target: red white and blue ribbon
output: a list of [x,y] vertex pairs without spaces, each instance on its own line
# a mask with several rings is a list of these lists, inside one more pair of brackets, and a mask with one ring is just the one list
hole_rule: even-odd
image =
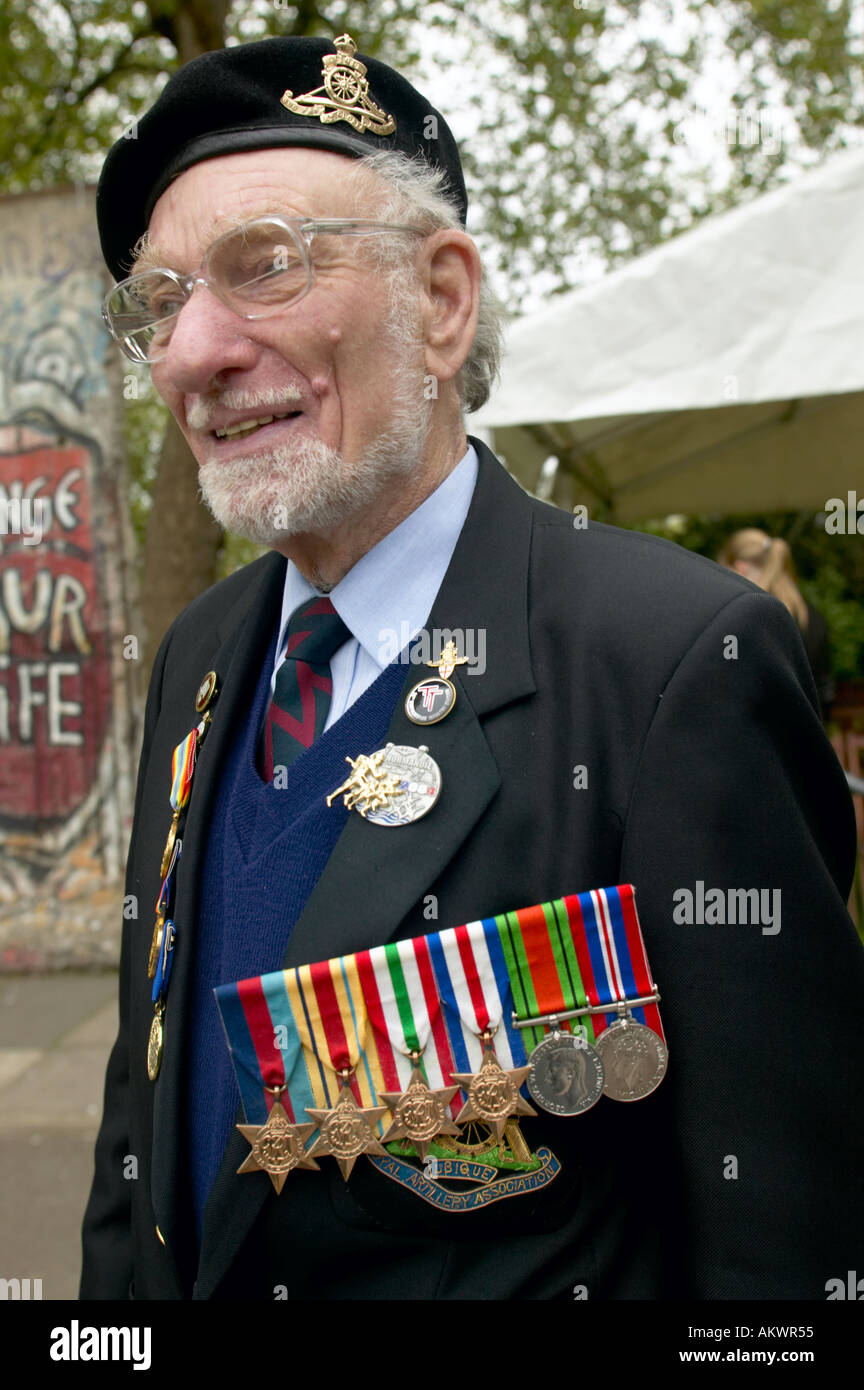
[[[294,1117],[302,1121],[307,1108],[334,1104],[341,1071],[349,1071],[356,1101],[374,1106],[378,1094],[405,1089],[412,1071],[411,1054],[420,1052],[420,1065],[432,1089],[450,1086],[453,1074],[477,1071],[483,1056],[482,1034],[491,1033],[497,1061],[505,1070],[526,1064],[526,1037],[513,1023],[513,1011],[523,1018],[579,1006],[612,1007],[585,1017],[589,1037],[595,1038],[619,1016],[615,1004],[655,993],[631,885],[590,891],[327,961],[219,987],[215,991],[249,1122],[264,1121],[269,1105],[262,1087],[286,1086]],[[633,1016],[663,1037],[657,1005],[634,1007]]]

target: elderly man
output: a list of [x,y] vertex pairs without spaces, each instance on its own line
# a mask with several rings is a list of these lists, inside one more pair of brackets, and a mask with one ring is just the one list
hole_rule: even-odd
[[[275,39],[203,56],[174,76],[135,134],[111,150],[99,189],[99,219],[106,260],[121,284],[106,301],[107,324],[127,356],[146,362],[198,460],[203,496],[222,525],[269,546],[269,553],[193,601],[163,637],[149,688],[127,887],[141,907],[122,945],[119,1035],[109,1065],[94,1184],[85,1221],[82,1297],[155,1299],[392,1298],[823,1298],[826,1282],[855,1266],[852,1238],[861,1204],[861,1122],[851,1103],[861,1052],[862,951],[844,907],[854,862],[854,824],[842,774],[822,733],[802,647],[785,610],[745,581],[669,544],[573,519],[526,496],[462,421],[487,398],[500,330],[465,223],[466,199],[457,149],[444,120],[402,77],[338,41]],[[661,992],[670,1066],[642,1088],[533,1112],[524,1092],[486,1128],[442,1121],[439,1139],[484,1178],[472,1196],[438,1180],[427,1138],[416,1144],[413,1179],[369,1131],[357,1162],[303,1144],[325,1112],[286,1118],[291,1088],[267,1083],[274,1038],[253,1037],[275,1127],[241,1123],[240,1096],[213,991],[218,990],[233,1052],[240,1051],[224,992],[283,970],[326,960],[366,951],[611,885],[635,884],[651,975]],[[307,1017],[304,1052],[346,1084],[358,1057],[327,1055]],[[505,1150],[512,1171],[489,1195],[489,1167]],[[489,1066],[496,1040],[489,1020],[479,1025]],[[369,1113],[376,1121],[396,1099],[379,1092]],[[418,1040],[404,1046],[420,1086]],[[455,1080],[439,1094],[455,1118]],[[257,1027],[247,987],[242,1026]],[[579,1070],[600,1085],[597,1058]],[[555,1156],[538,1179],[537,1151]]]

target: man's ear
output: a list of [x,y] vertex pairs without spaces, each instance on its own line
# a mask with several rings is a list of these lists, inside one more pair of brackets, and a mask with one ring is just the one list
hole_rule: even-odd
[[476,333],[480,285],[482,275],[479,254],[473,239],[459,229],[441,229],[428,238],[424,248],[421,272],[427,297],[427,314],[425,328],[425,360],[428,371],[443,383],[454,378],[466,360]]

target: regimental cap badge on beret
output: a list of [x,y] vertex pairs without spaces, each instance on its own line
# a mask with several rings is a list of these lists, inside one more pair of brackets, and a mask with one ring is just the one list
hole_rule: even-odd
[[369,94],[366,65],[354,57],[357,47],[350,35],[344,34],[334,41],[336,53],[323,56],[323,85],[294,99],[291,89],[286,90],[281,99],[281,104],[295,114],[319,119],[323,125],[344,120],[360,133],[368,131],[379,136],[389,135],[396,130],[396,121],[373,102]]
[[97,215],[104,256],[116,280],[125,278],[134,259],[134,247],[147,228],[156,203],[172,182],[198,163],[235,154],[295,147],[324,150],[356,159],[386,149],[435,168],[445,176],[447,194],[465,225],[468,201],[457,143],[444,117],[401,74],[370,54],[357,58],[354,40],[347,34],[339,38],[279,36],[202,53],[173,74],[150,109],[138,120],[134,138],[119,137],[106,158],[97,195]]

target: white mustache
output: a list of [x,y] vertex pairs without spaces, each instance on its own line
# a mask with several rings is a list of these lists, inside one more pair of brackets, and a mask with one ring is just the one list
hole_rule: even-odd
[[186,413],[187,424],[192,429],[201,431],[208,428],[220,410],[248,410],[277,407],[302,399],[302,392],[296,384],[264,391],[227,390],[205,398],[197,398],[188,407]]

